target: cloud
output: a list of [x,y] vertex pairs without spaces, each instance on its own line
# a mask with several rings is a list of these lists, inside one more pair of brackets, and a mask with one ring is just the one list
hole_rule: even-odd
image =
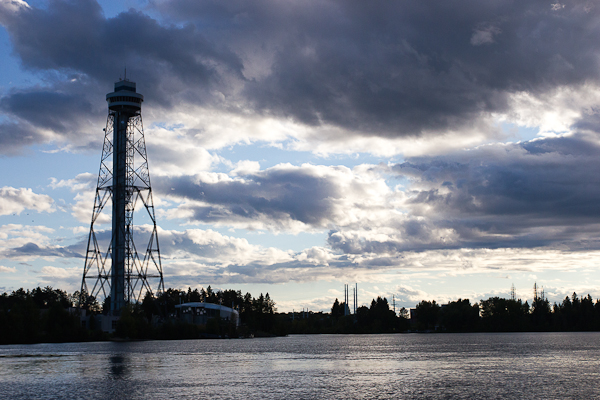
[[80,259],[84,253],[85,249],[74,245],[63,246],[55,244],[61,240],[50,236],[56,231],[54,229],[43,226],[31,226],[16,224],[5,224],[0,227],[0,259],[8,259],[25,261],[40,258],[52,258],[56,257],[66,259]]
[[[244,96],[259,110],[266,114],[293,118],[311,126],[329,125],[346,127],[362,134],[391,137],[441,132],[467,126],[491,113],[508,113],[507,95],[525,90],[537,96],[557,86],[598,80],[593,56],[599,47],[594,38],[598,27],[592,23],[598,11],[595,7],[586,12],[583,6],[574,5],[554,13],[545,1],[537,1],[515,4],[509,1],[489,2],[465,1],[449,4],[426,4],[406,2],[362,2],[358,1],[280,2],[270,1],[217,3],[167,0],[155,3],[159,10],[179,22],[190,22],[207,27],[205,34],[209,39],[228,46],[241,57],[250,79],[244,86]],[[580,32],[577,39],[561,34],[563,30]]]
[[106,117],[106,111],[99,106],[103,105],[101,100],[106,91],[98,90],[90,85],[89,79],[81,79],[81,74],[68,76],[66,82],[53,80],[44,86],[38,86],[27,88],[14,88],[5,93],[0,100],[0,113],[8,122],[0,124],[0,142],[4,145],[0,152],[5,155],[14,155],[22,153],[25,147],[39,144],[52,144],[57,146],[62,150],[79,151],[91,148],[101,148],[102,136],[97,133],[103,125]]
[[74,93],[63,93],[52,90],[44,89],[32,89],[25,91],[13,92],[6,96],[0,99],[0,109],[30,123],[34,126],[51,130],[57,132],[71,130],[77,127],[68,126],[72,117],[68,118],[64,116],[66,109],[70,114],[82,116],[92,115],[92,107],[88,100]]
[[81,254],[71,251],[67,248],[56,246],[40,246],[32,241],[22,246],[6,250],[1,253],[2,257],[14,259],[33,259],[41,257],[44,258],[50,257],[71,258],[83,258]]
[[0,245],[7,247],[18,247],[32,241],[39,243],[49,243],[50,239],[46,235],[54,232],[54,229],[43,226],[32,226],[17,224],[5,224],[0,226]]
[[[212,230],[189,229],[184,231],[160,230],[159,235],[164,272],[170,286],[177,287],[184,285],[246,283],[281,283],[293,281],[308,282],[320,279],[331,280],[347,275],[354,276],[358,274],[350,267],[357,267],[356,263],[343,256],[336,255],[326,248],[315,247],[296,252],[250,244],[246,239],[223,235]],[[366,269],[373,269],[368,265]]]
[[[591,114],[576,127],[577,133],[570,136],[540,139],[527,142],[486,145],[441,156],[408,158],[404,163],[385,165],[359,165],[352,169],[344,167],[282,164],[261,171],[254,163],[243,163],[234,168],[232,176],[222,173],[202,173],[192,176],[159,177],[154,179],[155,189],[178,207],[162,211],[173,218],[186,218],[188,222],[290,233],[329,230],[326,247],[317,247],[298,252],[253,247],[244,239],[224,237],[215,232],[189,230],[184,234],[169,231],[161,248],[181,275],[199,265],[213,266],[205,273],[218,280],[256,281],[260,278],[275,281],[289,279],[307,279],[310,274],[327,279],[335,279],[337,270],[347,274],[350,267],[362,270],[413,266],[405,257],[407,253],[467,249],[566,249],[581,251],[600,248],[598,213],[594,206],[600,198],[593,170],[599,167],[600,143],[594,131],[598,125],[597,115]],[[48,246],[37,249],[27,246],[30,240],[10,246],[12,256],[19,254],[41,254],[58,256],[61,251]],[[473,269],[472,261],[454,260],[454,269]],[[400,179],[404,185],[393,188],[386,183],[386,179]],[[92,203],[82,208],[87,215]]]
[[421,216],[436,227],[453,229],[459,246],[492,247],[532,247],[562,244],[574,248],[597,248],[599,236],[593,233],[599,228],[600,217],[594,205],[600,198],[595,169],[600,167],[597,162],[600,148],[596,137],[579,134],[574,136],[503,145],[490,145],[446,156],[414,158],[393,167],[394,171],[412,180],[407,192],[405,205],[413,216]]
[[470,41],[472,45],[477,46],[494,43],[494,35],[497,35],[501,33],[501,30],[493,26],[486,26],[475,29]]
[[14,273],[16,272],[16,268],[14,267],[7,267],[0,265],[0,273]]
[[299,166],[281,164],[263,171],[246,169],[244,176],[240,176],[241,170],[235,170],[236,177],[232,178],[225,174],[209,173],[187,176],[154,179],[158,191],[173,198],[179,199],[184,202],[171,216],[185,218],[190,221],[259,229],[286,230],[294,232],[307,229],[321,229],[332,224],[346,224],[372,211],[375,215],[383,205],[389,190],[384,180],[365,173],[340,166],[329,167],[306,164]]
[[235,168],[230,173],[235,176],[240,176],[249,175],[256,172],[260,171],[260,163],[255,161],[243,160],[236,163]]
[[[135,65],[135,60],[146,65],[143,75],[150,89],[167,95],[175,89],[183,90],[185,81],[192,84],[205,84],[217,81],[220,68],[230,68],[234,74],[242,68],[236,56],[225,50],[218,50],[203,38],[199,31],[190,25],[183,27],[161,25],[155,20],[140,12],[131,9],[112,18],[105,18],[98,3],[92,0],[76,1],[53,0],[46,9],[36,8],[22,9],[4,23],[12,36],[16,53],[27,67],[45,70],[67,70],[78,71],[96,79],[114,80],[114,65],[121,65],[126,61],[132,61],[130,65]],[[167,79],[158,79],[168,75],[183,79],[171,81],[175,86],[169,90],[165,85]],[[169,97],[151,96],[168,102]]]
[[[155,108],[169,108],[183,100],[198,104],[209,103],[211,108],[223,103],[223,95],[231,91],[235,81],[244,79],[241,74],[242,65],[236,56],[225,48],[218,48],[204,39],[200,31],[190,24],[184,26],[164,25],[142,13],[131,9],[112,18],[105,18],[98,3],[92,0],[76,1],[49,1],[47,8],[25,7],[0,7],[0,21],[10,34],[15,55],[20,58],[23,67],[33,72],[50,73],[42,75],[42,84],[36,87],[15,89],[0,99],[0,110],[26,127],[30,125],[46,134],[36,136],[34,142],[63,141],[68,140],[68,145],[88,146],[94,139],[89,127],[101,125],[101,117],[106,113],[101,100],[118,76],[121,66],[116,71],[114,66],[128,65],[139,81],[149,106]],[[19,138],[20,145],[30,144]]]
[[3,0],[0,4],[0,9],[1,11],[0,16],[4,17],[13,14],[17,13],[23,9],[29,9],[30,7],[25,1],[21,0]]
[[554,137],[574,133],[580,121],[586,121],[597,112],[597,107],[600,102],[600,87],[585,83],[580,85],[562,86],[546,92],[543,99],[525,91],[516,92],[510,95],[509,102],[511,106],[512,112],[500,118],[501,121],[507,121],[519,126],[536,128],[541,137]]
[[[74,199],[75,203],[71,205],[71,215],[80,223],[90,224],[91,220],[95,196],[95,190],[91,189],[83,193],[78,193]],[[98,224],[103,224],[110,223],[111,220],[110,209],[103,209],[103,210],[98,219]],[[110,202],[108,206],[111,206]]]
[[[399,279],[415,281],[409,275],[428,273],[442,273],[454,276],[479,274],[492,272],[505,274],[509,271],[519,271],[531,274],[549,270],[560,271],[570,270],[575,264],[582,268],[594,268],[599,251],[574,252],[569,250],[528,249],[471,249],[408,251],[392,254],[375,253],[345,254],[326,247],[314,247],[299,251],[290,251],[250,244],[246,239],[223,235],[212,230],[189,229],[182,231],[159,229],[163,270],[167,286],[172,287],[262,283],[277,284],[290,282],[339,281],[366,282],[380,282],[384,285]],[[17,247],[3,246],[0,256],[12,259],[59,258],[69,262],[75,261],[79,263],[87,241],[83,237],[78,243],[64,247],[53,245],[39,245],[29,242]],[[388,292],[400,295],[400,300],[405,302],[433,297],[424,295],[422,289],[402,285],[403,290],[388,288]],[[139,245],[151,227],[143,225],[136,227],[136,236]],[[45,268],[42,272],[43,276],[65,276],[65,271]],[[110,231],[96,231],[98,240],[108,246]],[[81,266],[68,269],[72,282],[82,273]],[[475,299],[477,294],[467,293],[460,297]],[[437,296],[435,300],[444,301],[455,298]],[[328,303],[332,299],[328,297],[321,302]],[[367,294],[372,297],[381,293]]]
[[0,122],[0,154],[5,155],[15,155],[23,153],[23,147],[30,146],[42,142],[47,141],[48,137],[28,123],[22,121],[19,123],[13,121],[9,122]]
[[98,179],[97,175],[90,173],[82,173],[71,179],[63,179],[59,180],[55,178],[50,178],[51,182],[49,186],[53,189],[62,188],[64,187],[76,192],[82,191],[86,191],[91,192],[95,189],[95,185]]
[[[327,243],[333,250],[346,254],[370,254],[391,255],[407,251],[470,248],[528,248],[564,246],[574,250],[599,248],[600,215],[594,205],[600,200],[600,190],[594,170],[599,167],[600,145],[595,129],[599,125],[595,114],[590,114],[575,127],[576,133],[569,136],[540,139],[527,142],[487,145],[438,156],[408,158],[405,162],[388,166],[360,165],[355,168],[281,164],[265,170],[256,170],[257,164],[243,170],[235,168],[232,176],[221,173],[212,173],[156,179],[158,191],[179,204],[177,208],[166,212],[172,218],[184,218],[190,223],[205,223],[249,229],[266,229],[276,232],[329,231]],[[395,188],[388,186],[387,179],[399,179],[407,182]]]
[[43,266],[36,277],[37,281],[37,285],[42,287],[47,286],[55,286],[59,285],[64,290],[68,290],[69,292],[73,292],[77,290],[80,290],[81,286],[82,267],[65,268],[52,266]]
[[[411,302],[434,298],[438,301],[456,300],[456,296],[444,296],[428,294],[414,284],[420,279],[432,279],[431,274],[447,276],[469,276],[492,273],[505,275],[512,270],[529,274],[545,271],[570,271],[574,265],[584,268],[594,268],[599,251],[582,251],[516,248],[502,249],[463,249],[412,251],[405,251],[400,254],[380,254],[374,253],[344,254],[325,247],[315,247],[296,252],[251,245],[244,239],[226,236],[210,230],[191,229],[182,232],[174,231],[160,231],[159,235],[163,252],[163,268],[167,286],[176,287],[215,284],[223,285],[261,283],[278,284],[291,282],[340,281],[380,283],[384,285],[400,280],[414,283],[386,289],[390,297],[393,292],[406,305],[415,306]],[[485,293],[465,292],[460,297],[477,301]],[[382,295],[374,292],[370,296]]]
[[[33,137],[34,142],[68,138],[69,145],[86,147],[93,138],[82,115],[87,115],[97,126],[105,106],[96,106],[116,77],[115,65],[128,64],[146,98],[144,106],[150,118],[160,117],[160,122],[184,122],[178,133],[191,138],[205,133],[214,147],[246,141],[293,139],[298,146],[324,153],[357,149],[378,152],[391,151],[384,141],[421,140],[451,136],[463,143],[481,143],[499,136],[494,126],[498,119],[520,118],[517,97],[526,96],[545,107],[550,94],[561,88],[598,87],[599,72],[596,63],[599,8],[577,3],[552,8],[543,0],[523,2],[462,0],[451,4],[376,1],[372,2],[331,0],[315,2],[280,2],[271,0],[222,2],[160,1],[149,4],[148,14],[131,9],[108,19],[94,0],[74,1],[53,0],[44,8],[28,7],[19,2],[6,3],[0,10],[3,23],[11,38],[15,54],[27,70],[44,74],[42,86],[16,90],[5,95],[0,104],[5,114],[19,120],[22,130],[31,125],[45,134]],[[192,109],[205,120],[181,117],[182,109]],[[402,152],[407,143],[392,143],[395,152]],[[26,104],[35,104],[39,112],[31,113]],[[577,99],[573,109],[582,108]],[[360,140],[374,136],[378,141]],[[263,122],[271,120],[270,130]]]
[[51,197],[47,195],[42,195],[34,193],[30,188],[15,188],[6,186],[1,188],[0,189],[0,215],[20,214],[22,212],[26,209],[33,210],[40,212],[54,212],[54,203]]
[[395,216],[391,212],[388,219],[370,224],[370,220],[361,221],[351,226],[342,227],[329,231],[327,242],[332,249],[348,254],[372,254],[387,255],[400,253],[406,251],[419,251],[444,248],[460,248],[462,244],[456,232],[450,227],[439,227],[433,222],[424,218],[406,218],[402,216]]
[[[162,254],[168,259],[173,260],[183,260],[190,257],[199,260],[215,262],[245,264],[258,258],[258,254],[263,255],[263,251],[260,246],[250,245],[246,239],[242,238],[228,237],[211,230],[204,231],[202,230],[192,229],[181,232],[162,230],[159,234],[161,245]],[[281,255],[288,258],[283,251]]]
[[41,275],[47,278],[49,277],[54,278],[65,278],[69,277],[73,275],[73,272],[68,272],[66,269],[57,267],[49,266],[45,266],[41,268]]
[[[104,97],[125,62],[145,99],[144,114],[151,171],[159,215],[171,218],[164,226],[181,222],[280,233],[327,232],[327,242],[297,252],[253,245],[233,231],[230,237],[213,230],[160,231],[165,268],[177,283],[217,282],[238,283],[357,279],[385,281],[395,269],[473,271],[536,270],[541,264],[559,269],[574,259],[560,252],[569,250],[586,257],[600,247],[598,204],[599,131],[598,9],[592,4],[553,4],[540,0],[524,2],[461,0],[451,3],[332,0],[302,2],[265,0],[231,2],[172,0],[153,1],[142,11],[132,9],[107,18],[96,1],[51,0],[41,8],[15,0],[0,3],[0,18],[22,68],[40,83],[6,90],[0,99],[0,153],[10,156],[36,144],[51,143],[64,150],[100,149],[106,112]],[[363,152],[389,156],[402,154],[405,159],[380,165],[338,166],[280,164],[263,170],[257,160],[227,161],[217,151],[232,145],[258,144],[321,154]],[[0,253],[7,258],[78,258],[85,249],[85,239],[74,245],[57,246],[46,227],[0,226]],[[55,207],[51,198],[26,189],[0,188],[0,216],[30,210],[50,213]],[[52,180],[50,188],[68,188],[77,193],[70,212],[85,225],[90,221],[96,174],[82,174],[72,179]],[[494,143],[507,138],[502,123],[538,129],[541,139],[518,143]],[[406,286],[406,297],[419,288]],[[539,253],[543,248],[556,262]],[[107,231],[97,231],[106,242]],[[109,221],[106,214],[97,223]]]
[[224,161],[219,156],[212,154],[202,146],[201,140],[191,135],[187,135],[178,128],[167,129],[160,127],[152,127],[147,131],[147,148],[152,170],[152,176],[159,175],[174,176],[209,170]]

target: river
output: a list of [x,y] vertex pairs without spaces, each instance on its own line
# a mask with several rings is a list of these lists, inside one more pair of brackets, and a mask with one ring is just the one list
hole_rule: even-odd
[[0,346],[0,399],[308,399],[600,399],[600,333],[478,333],[471,334],[324,335],[295,335],[287,337],[255,339],[72,343]]

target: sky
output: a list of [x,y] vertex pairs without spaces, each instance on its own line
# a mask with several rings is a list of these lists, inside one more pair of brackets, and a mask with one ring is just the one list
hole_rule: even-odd
[[[382,295],[399,307],[413,307],[421,300],[449,301],[467,298],[474,302],[494,296],[509,298],[512,284],[519,298],[531,302],[535,282],[552,303],[574,293],[600,298],[600,4],[595,1],[481,0],[434,1],[386,0],[149,0],[107,1],[85,0],[0,0],[0,225],[0,292],[48,286],[73,292],[80,289],[108,108],[104,97],[125,72],[144,96],[142,112],[166,287],[232,289],[257,295],[269,292],[279,311],[329,310],[335,298],[343,299],[344,284],[357,285],[359,307]],[[108,223],[95,230],[111,229]]]

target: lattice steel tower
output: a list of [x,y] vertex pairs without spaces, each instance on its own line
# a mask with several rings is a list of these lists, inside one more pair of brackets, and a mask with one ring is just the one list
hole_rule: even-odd
[[[164,291],[164,286],[155,215],[141,113],[142,95],[136,92],[136,83],[125,79],[115,83],[113,92],[106,95],[109,108],[88,242],[82,282],[81,293],[93,296],[97,299],[111,295],[111,314],[117,315],[126,303],[141,301],[146,292],[157,293]],[[134,229],[133,218],[135,207],[139,202],[146,209],[149,223],[135,230],[136,239],[142,238],[146,246],[143,258],[139,257],[134,238]],[[112,200],[112,229],[109,243],[102,231],[96,232],[94,226],[101,223],[105,207]]]

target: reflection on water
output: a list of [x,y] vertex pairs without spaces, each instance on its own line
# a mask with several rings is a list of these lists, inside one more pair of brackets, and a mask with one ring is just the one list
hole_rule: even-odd
[[488,398],[527,399],[600,398],[600,389],[596,384],[600,377],[600,333],[524,333],[519,334],[367,335],[341,335],[295,336],[269,339],[164,341],[121,343],[44,344],[24,346],[0,346],[0,398],[22,399],[35,398],[69,399],[74,398],[128,398],[132,399],[161,398],[279,399],[283,398],[306,399],[422,399],[475,399]]
[[110,363],[109,362],[110,368],[110,374],[115,378],[121,378],[125,374],[127,370],[126,361],[126,357],[121,354],[117,355],[113,355],[109,357]]

